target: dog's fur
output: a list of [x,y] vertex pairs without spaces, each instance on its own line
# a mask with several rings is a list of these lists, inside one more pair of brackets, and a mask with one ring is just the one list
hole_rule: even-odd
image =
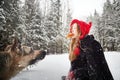
[[7,46],[4,51],[0,52],[0,80],[8,80],[14,76],[21,71],[21,70],[29,65],[36,63],[38,60],[41,60],[45,57],[46,53],[45,51],[35,50],[34,51],[31,47],[25,46],[21,46],[21,45],[18,40],[19,39],[15,38],[12,44]]

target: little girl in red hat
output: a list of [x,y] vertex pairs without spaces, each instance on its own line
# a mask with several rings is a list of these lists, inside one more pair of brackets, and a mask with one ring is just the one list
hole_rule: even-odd
[[93,35],[88,35],[89,32],[92,24],[90,21],[90,23],[86,23],[86,22],[75,19],[73,20],[72,21],[70,25],[70,31],[68,35],[66,36],[71,39],[69,51],[69,59],[71,63],[71,68],[69,73],[67,77],[66,76],[66,80],[113,80],[113,78],[110,71],[104,56],[102,47],[101,46],[99,42],[94,39]]

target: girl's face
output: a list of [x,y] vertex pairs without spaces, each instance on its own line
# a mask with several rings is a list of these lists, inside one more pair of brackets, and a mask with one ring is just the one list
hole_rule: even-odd
[[74,36],[71,37],[73,38],[77,38],[79,35],[80,31],[78,29],[78,25],[76,23],[72,25],[72,34],[73,32]]

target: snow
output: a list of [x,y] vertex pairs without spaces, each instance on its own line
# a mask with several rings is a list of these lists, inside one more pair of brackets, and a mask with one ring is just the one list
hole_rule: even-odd
[[[108,63],[110,69],[114,78],[114,80],[120,80],[120,52],[105,52],[105,56]],[[108,54],[107,55],[107,53],[108,53]]]
[[[47,55],[44,60],[40,61],[35,65],[27,70],[25,69],[16,76],[10,80],[61,80],[61,76],[66,75],[67,75],[68,71],[69,71],[70,65],[68,58],[68,54],[62,54],[60,55]],[[105,56],[108,63],[110,69],[115,80],[120,80],[120,60],[119,62],[120,58],[120,52],[105,52]]]

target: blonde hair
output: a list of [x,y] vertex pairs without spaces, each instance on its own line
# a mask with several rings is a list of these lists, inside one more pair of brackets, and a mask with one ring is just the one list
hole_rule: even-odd
[[73,53],[75,48],[79,46],[80,46],[80,39],[79,38],[81,34],[80,28],[78,24],[77,25],[77,29],[78,37],[76,38],[72,38],[70,43],[69,50],[69,60],[71,61],[75,60],[77,56]]

